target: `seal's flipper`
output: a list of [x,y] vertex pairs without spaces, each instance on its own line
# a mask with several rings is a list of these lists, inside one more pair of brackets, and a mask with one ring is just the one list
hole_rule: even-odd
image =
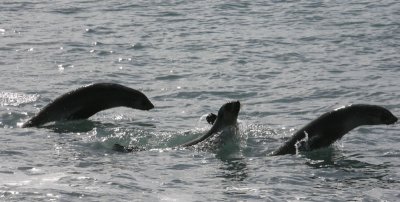
[[36,115],[21,126],[24,127],[28,127],[39,126],[49,122],[58,121],[69,120],[86,119],[100,111],[116,107],[126,107],[143,110],[149,110],[155,107],[146,96],[139,91],[122,85],[111,83],[98,83],[82,87],[62,95],[46,106]]
[[217,119],[217,115],[213,114],[215,113],[211,113],[207,115],[206,120],[210,125],[213,125],[216,119]]

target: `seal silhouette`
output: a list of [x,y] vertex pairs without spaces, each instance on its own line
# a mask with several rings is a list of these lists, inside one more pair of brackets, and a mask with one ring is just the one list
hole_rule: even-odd
[[[237,118],[240,110],[240,102],[238,101],[234,101],[232,102],[228,102],[221,106],[218,112],[218,116],[215,115],[212,127],[203,135],[193,140],[187,142],[177,147],[188,147],[193,146],[202,142],[227,128],[232,127],[236,127],[237,122]],[[117,143],[113,145],[113,151],[126,152],[142,151],[146,149],[139,147],[125,147]]]
[[240,104],[239,100],[234,102],[230,102],[225,104],[219,109],[218,114],[211,128],[207,133],[202,136],[198,138],[185,143],[180,146],[186,147],[191,146],[192,146],[201,142],[215,134],[223,130],[224,128],[234,126],[236,125],[237,121],[238,114],[240,110]]
[[322,115],[309,123],[294,133],[292,137],[279,148],[271,154],[273,155],[296,154],[296,147],[304,150],[309,151],[329,146],[337,140],[343,137],[347,133],[355,128],[364,125],[376,125],[387,124],[385,125],[393,124],[398,121],[398,118],[393,115],[390,111],[383,107],[377,105],[355,104],[333,110]]
[[146,96],[142,92],[119,84],[111,83],[96,83],[82,87],[64,94],[57,98],[46,106],[32,118],[22,125],[22,127],[36,127],[49,122],[82,119],[86,119],[100,111],[116,107],[127,107],[142,110],[149,110],[155,107]]

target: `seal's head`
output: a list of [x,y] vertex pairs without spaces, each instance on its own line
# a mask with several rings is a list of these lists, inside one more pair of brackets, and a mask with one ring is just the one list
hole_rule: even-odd
[[123,95],[126,96],[122,99],[125,103],[126,101],[126,106],[137,109],[144,110],[149,110],[154,108],[154,106],[148,98],[142,92],[132,89],[127,89],[125,94]]
[[358,104],[356,105],[352,105],[348,108],[350,108],[354,109],[357,114],[362,114],[365,118],[366,123],[365,124],[371,125],[375,125],[384,124],[388,125],[396,123],[398,120],[398,118],[392,114],[389,110],[383,107],[376,105]]
[[154,108],[154,106],[148,98],[144,96],[141,100],[134,101],[133,106],[138,106],[138,109],[145,110],[149,110]]
[[225,144],[228,142],[235,142],[235,140],[238,136],[237,137],[238,131],[237,121],[239,110],[240,112],[240,102],[238,101],[233,101],[235,102],[230,102],[225,104],[219,109],[218,114],[214,123],[212,127],[209,131],[205,136],[210,137],[214,135],[215,134],[219,134],[216,136],[210,142],[209,140],[210,143],[218,148],[220,148],[221,144]]
[[235,101],[233,102],[229,102],[225,104],[219,109],[216,122],[215,124],[220,123],[218,124],[222,124],[225,126],[230,125],[234,125],[238,122],[237,121],[238,114],[240,110],[240,103],[239,101]]
[[387,124],[387,125],[396,123],[398,120],[399,119],[390,112],[390,111],[385,108],[378,106],[375,105],[371,111],[372,111],[372,115],[375,115],[377,120],[374,120],[378,123],[376,124]]
[[240,103],[239,101],[235,101],[233,102],[229,102],[225,104],[219,109],[218,114],[217,116],[213,114],[209,115],[209,117],[207,117],[207,121],[210,123],[214,122],[213,125],[209,131],[204,135],[196,139],[183,144],[181,145],[186,147],[188,146],[192,146],[201,142],[219,132],[222,131],[228,127],[235,126],[236,126],[238,114],[240,110]]

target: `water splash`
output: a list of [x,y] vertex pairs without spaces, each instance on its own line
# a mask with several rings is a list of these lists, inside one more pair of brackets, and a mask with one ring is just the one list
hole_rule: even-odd
[[308,151],[309,149],[309,136],[307,132],[305,131],[304,130],[305,137],[299,141],[298,142],[297,141],[295,145],[296,151],[296,155],[297,155],[302,151]]

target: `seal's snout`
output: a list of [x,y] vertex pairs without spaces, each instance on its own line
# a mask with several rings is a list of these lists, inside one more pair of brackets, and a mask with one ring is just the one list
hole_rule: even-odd
[[146,107],[146,110],[149,110],[154,108],[154,105],[150,102],[149,102]]
[[240,109],[241,104],[240,103],[239,101],[235,101],[228,103],[232,106],[231,109],[233,112],[238,113]]
[[240,102],[238,101],[232,101],[230,102],[229,102],[222,106],[224,107],[221,107],[225,109],[224,110],[231,112],[235,112],[239,110],[240,108]]
[[387,124],[387,125],[396,123],[398,120],[398,118],[392,114],[390,112],[390,114],[384,117],[383,120],[384,123]]
[[133,104],[140,109],[145,110],[150,110],[154,108],[154,105],[152,104],[150,100],[146,99],[142,100],[140,100],[140,101]]
[[392,119],[393,123],[393,124],[397,122],[398,120],[398,118],[394,116],[393,117],[393,121]]

